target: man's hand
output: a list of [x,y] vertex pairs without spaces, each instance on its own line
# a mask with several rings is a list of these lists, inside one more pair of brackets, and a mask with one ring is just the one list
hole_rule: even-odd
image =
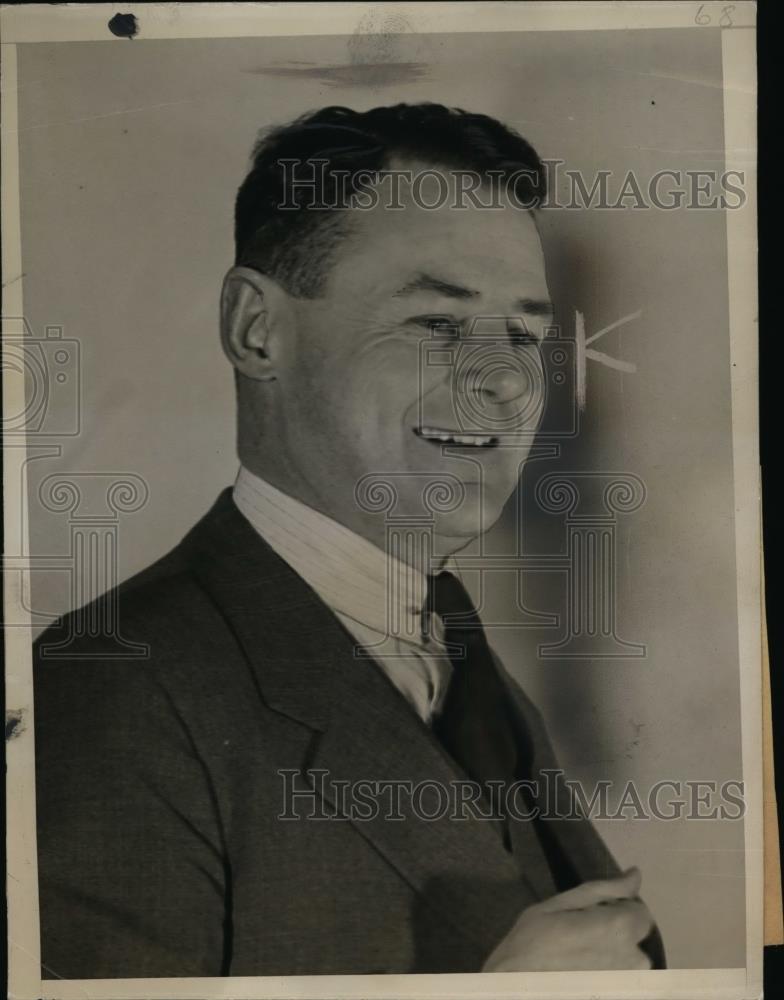
[[513,927],[491,954],[482,970],[486,972],[615,970],[642,970],[651,968],[650,959],[638,946],[651,930],[653,922],[646,905],[637,898],[640,889],[641,873],[633,867],[623,875],[613,879],[588,882],[525,909]]

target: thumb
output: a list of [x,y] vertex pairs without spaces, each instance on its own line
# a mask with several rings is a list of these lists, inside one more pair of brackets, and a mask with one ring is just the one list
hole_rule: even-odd
[[572,889],[554,896],[540,904],[542,912],[553,912],[563,910],[583,909],[595,905],[622,899],[630,899],[638,896],[641,885],[641,871],[636,867],[632,867],[621,875],[610,879],[588,881]]

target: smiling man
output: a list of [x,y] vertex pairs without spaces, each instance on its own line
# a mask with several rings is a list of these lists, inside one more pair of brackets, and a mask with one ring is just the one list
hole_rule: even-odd
[[[171,554],[120,589],[119,620],[123,636],[150,648],[145,662],[112,659],[106,637],[76,638],[69,615],[37,642],[36,708],[42,944],[45,975],[65,978],[632,969],[663,965],[661,945],[639,891],[637,870],[622,875],[590,824],[568,805],[554,817],[543,815],[540,776],[556,765],[539,715],[493,654],[452,556],[495,523],[518,480],[544,410],[544,376],[539,344],[553,316],[534,211],[544,194],[543,166],[528,143],[496,120],[435,105],[399,106],[360,113],[328,107],[262,138],[236,205],[236,262],[225,278],[221,310],[222,344],[236,374],[240,471],[236,482]],[[423,185],[398,185],[391,200],[383,189],[387,178],[436,172],[464,193],[467,174],[494,203],[425,199]],[[70,658],[48,656],[63,641]],[[435,809],[444,795],[460,809]]]

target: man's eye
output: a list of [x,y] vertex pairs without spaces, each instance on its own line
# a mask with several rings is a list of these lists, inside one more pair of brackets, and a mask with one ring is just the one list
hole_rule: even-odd
[[459,337],[460,323],[456,318],[448,316],[442,316],[425,315],[412,318],[409,322],[417,326],[425,328],[431,333],[438,336]]
[[442,317],[430,317],[428,320],[428,327],[431,332],[444,336],[450,336],[455,337],[459,336],[459,323],[454,319]]
[[509,334],[510,342],[515,346],[539,346],[541,342],[539,338],[525,330],[515,331]]

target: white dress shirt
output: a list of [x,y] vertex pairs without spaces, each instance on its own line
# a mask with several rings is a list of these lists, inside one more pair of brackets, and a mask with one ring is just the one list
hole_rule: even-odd
[[[439,711],[453,668],[438,641],[440,622],[434,614],[429,625],[436,637],[426,636],[422,611],[427,592],[427,578],[416,569],[400,561],[336,521],[284,493],[241,466],[232,495],[238,509],[273,550],[314,590],[363,649],[368,651],[426,724]],[[450,560],[449,570],[456,572],[456,565]]]

